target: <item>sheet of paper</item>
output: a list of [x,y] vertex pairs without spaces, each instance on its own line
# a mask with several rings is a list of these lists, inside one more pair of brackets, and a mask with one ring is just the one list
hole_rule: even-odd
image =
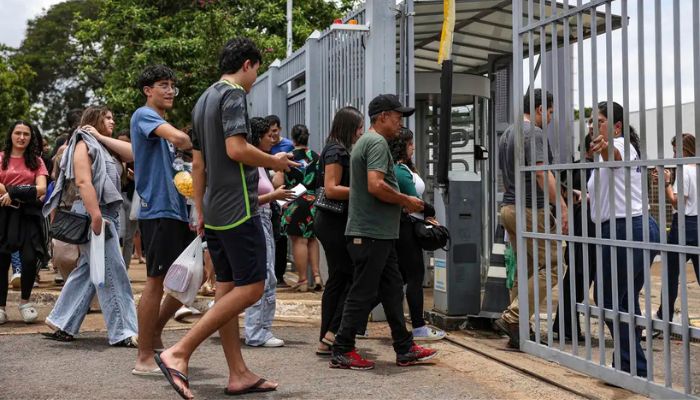
[[302,184],[299,184],[294,187],[290,189],[294,192],[294,199],[290,200],[277,200],[277,201],[280,206],[284,206],[290,202],[295,200],[297,198],[302,195],[307,191],[306,187]]

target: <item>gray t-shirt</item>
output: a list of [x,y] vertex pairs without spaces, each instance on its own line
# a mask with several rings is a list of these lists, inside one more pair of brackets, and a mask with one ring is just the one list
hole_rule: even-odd
[[258,202],[258,172],[257,167],[245,165],[231,159],[226,152],[226,138],[238,135],[248,138],[250,130],[245,90],[240,86],[221,80],[209,87],[199,98],[192,112],[192,133],[194,149],[201,151],[205,161],[207,180],[203,207],[205,227],[214,230],[225,230],[235,228],[256,214]]
[[375,132],[366,132],[353,147],[350,159],[350,192],[348,212],[348,220],[345,233],[348,236],[357,236],[389,240],[398,238],[401,208],[399,205],[383,202],[368,192],[368,182],[367,175],[368,171],[378,171],[384,173],[384,181],[398,192],[399,188],[394,171],[394,164],[388,144],[384,137]]
[[[501,136],[499,144],[499,166],[502,174],[505,191],[503,199],[503,204],[515,204],[515,161],[515,143],[514,126],[511,124]],[[522,127],[525,165],[530,166],[547,161],[551,164],[552,158],[551,151],[548,146],[548,155],[545,159],[544,142],[546,137],[542,129],[524,120]],[[533,208],[533,193],[531,188],[532,180],[534,173],[528,171],[525,175],[525,195],[526,207]],[[537,208],[544,208],[544,193],[535,182],[537,195]],[[532,149],[534,146],[534,160],[532,157]]]

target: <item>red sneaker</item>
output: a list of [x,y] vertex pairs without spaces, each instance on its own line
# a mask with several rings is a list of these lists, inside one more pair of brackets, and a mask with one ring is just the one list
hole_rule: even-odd
[[374,368],[375,362],[362,358],[355,349],[350,352],[344,353],[334,353],[329,363],[330,368],[348,369],[355,370],[369,370]]
[[425,361],[433,358],[437,355],[438,351],[433,349],[424,348],[414,343],[410,349],[407,353],[397,355],[396,364],[399,366],[408,366],[413,365],[419,362]]

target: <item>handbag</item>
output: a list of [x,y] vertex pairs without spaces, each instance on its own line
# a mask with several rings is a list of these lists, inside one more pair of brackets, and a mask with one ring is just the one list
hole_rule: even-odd
[[347,202],[327,198],[324,187],[319,187],[317,190],[316,199],[314,205],[318,208],[323,210],[341,214],[345,212],[347,207]]
[[413,221],[414,235],[419,245],[423,250],[430,251],[434,251],[440,249],[447,251],[450,238],[449,230],[445,227],[441,225],[435,225],[420,219],[412,217]]
[[64,186],[59,197],[59,206],[51,223],[49,232],[52,238],[71,244],[83,244],[88,242],[90,238],[90,232],[91,218],[87,215],[73,212],[60,207]]

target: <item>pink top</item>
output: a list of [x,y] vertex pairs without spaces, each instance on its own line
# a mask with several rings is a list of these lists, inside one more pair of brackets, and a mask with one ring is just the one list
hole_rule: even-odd
[[[270,193],[274,190],[274,188],[269,178],[267,171],[262,167],[258,167],[259,176],[258,189],[258,196]],[[268,208],[271,206],[267,203],[259,206]]]
[[42,158],[37,159],[39,167],[34,171],[30,170],[26,165],[23,157],[10,157],[7,170],[2,170],[2,161],[5,153],[0,153],[0,182],[4,185],[16,186],[19,185],[34,185],[38,176],[48,176],[48,172]]

